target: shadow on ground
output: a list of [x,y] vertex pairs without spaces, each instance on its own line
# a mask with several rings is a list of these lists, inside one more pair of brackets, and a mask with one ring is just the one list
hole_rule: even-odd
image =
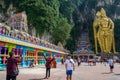
[[39,79],[28,79],[31,80],[45,80],[47,78],[41,78]]
[[103,74],[112,74],[109,72],[102,72],[104,73],[100,73]]
[[119,74],[113,74],[119,76],[120,76],[120,72]]

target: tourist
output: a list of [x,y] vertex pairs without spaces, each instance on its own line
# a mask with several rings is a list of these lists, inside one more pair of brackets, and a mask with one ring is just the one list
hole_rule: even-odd
[[93,59],[92,62],[93,62],[93,66],[96,66],[96,59]]
[[108,65],[107,64],[107,58],[105,58],[103,59],[104,63],[104,66]]
[[72,80],[72,71],[75,70],[75,67],[73,59],[71,59],[71,55],[68,55],[66,60],[65,63],[66,73],[67,77],[66,80]]
[[92,59],[88,59],[88,65],[90,65],[91,67],[92,63]]
[[57,63],[55,59],[51,62],[51,68],[57,68]]
[[103,63],[103,59],[101,57],[100,61],[101,65]]
[[7,68],[6,72],[7,70],[6,76],[6,80],[12,80],[10,79],[14,80],[18,80],[16,78],[19,72],[18,67],[18,63],[21,62],[21,58],[19,57],[20,58],[15,58],[14,55],[16,53],[13,52],[8,53],[10,54],[10,56],[7,60]]
[[110,73],[113,73],[114,66],[114,62],[112,58],[109,58],[108,63],[110,67]]
[[81,60],[78,56],[77,63],[78,61],[78,66],[80,66],[81,62]]
[[64,64],[64,58],[62,58],[61,61],[62,64]]
[[46,61],[45,68],[46,66],[46,74],[45,79],[48,79],[50,76],[51,62],[56,58],[52,57],[54,58],[48,57],[48,58],[44,55],[43,55]]
[[33,58],[30,62],[30,66],[28,67],[34,67],[34,60]]

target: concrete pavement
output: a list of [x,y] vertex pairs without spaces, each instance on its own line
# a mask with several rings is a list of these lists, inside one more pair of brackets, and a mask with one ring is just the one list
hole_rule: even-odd
[[[115,66],[114,73],[109,73],[109,65],[105,66],[103,65],[105,64],[97,64],[97,66],[88,66],[88,64],[86,63],[82,63],[82,65],[78,67],[76,64],[76,68],[74,72],[73,73],[73,80],[120,80],[120,64],[118,65],[119,64],[115,64]],[[45,76],[45,67],[43,66],[37,66],[33,68],[24,68],[20,69],[20,73],[18,77],[17,76],[17,80],[46,80],[48,79],[43,79]],[[52,69],[51,72],[51,77],[47,80],[66,80],[66,74],[64,65],[59,64],[57,68],[56,69]],[[5,71],[0,71],[0,80],[5,80],[5,75],[6,75]]]

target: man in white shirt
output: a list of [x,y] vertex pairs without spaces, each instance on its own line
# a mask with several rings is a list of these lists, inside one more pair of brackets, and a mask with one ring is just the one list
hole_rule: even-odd
[[72,71],[75,70],[74,62],[72,58],[71,59],[71,55],[68,55],[66,60],[65,63],[66,72],[67,78],[65,79],[70,80],[72,80]]
[[108,61],[108,63],[110,67],[110,73],[113,73],[114,63],[113,59],[111,57]]

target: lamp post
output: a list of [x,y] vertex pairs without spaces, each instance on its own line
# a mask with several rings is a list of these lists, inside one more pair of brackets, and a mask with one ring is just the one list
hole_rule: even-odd
[[1,53],[2,47],[0,47],[0,70],[3,70],[1,60],[2,62]]
[[3,63],[4,65],[7,59],[6,58],[6,54],[7,48],[4,48],[4,54]]

